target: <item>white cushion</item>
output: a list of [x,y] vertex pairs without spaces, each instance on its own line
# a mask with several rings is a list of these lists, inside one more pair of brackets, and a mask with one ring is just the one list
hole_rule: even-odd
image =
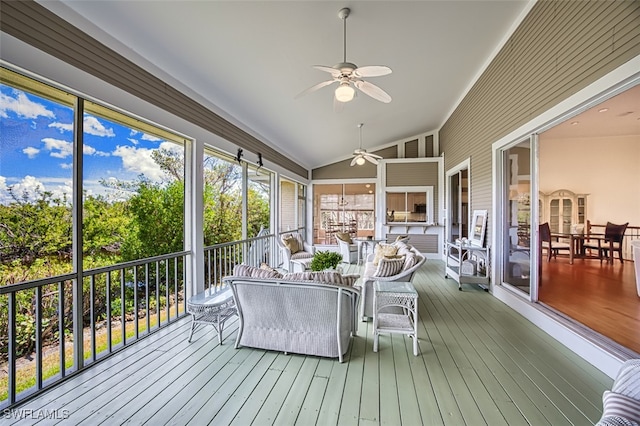
[[622,394],[609,391],[605,391],[603,395],[603,418],[611,416],[617,417],[621,417],[635,423],[640,423],[640,401]]

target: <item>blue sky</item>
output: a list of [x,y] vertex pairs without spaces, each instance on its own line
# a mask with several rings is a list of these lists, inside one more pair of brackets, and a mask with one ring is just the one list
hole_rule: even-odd
[[[20,193],[25,189],[32,194],[35,188],[52,192],[56,195],[71,194],[72,171],[73,111],[70,107],[0,84],[0,203],[6,203],[9,199],[7,187],[11,186]],[[91,194],[108,194],[108,190],[100,184],[100,180],[134,180],[141,174],[154,181],[160,181],[165,177],[151,158],[151,152],[159,148],[178,149],[178,145],[101,118],[84,114],[84,190]]]

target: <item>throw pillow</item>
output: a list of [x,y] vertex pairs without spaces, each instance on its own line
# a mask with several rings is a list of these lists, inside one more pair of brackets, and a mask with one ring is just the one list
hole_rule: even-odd
[[353,244],[353,242],[349,233],[343,232],[337,232],[335,237],[349,244]]
[[383,257],[379,262],[376,270],[372,277],[388,277],[393,276],[399,274],[402,270],[405,261],[404,257],[396,259],[388,259]]
[[405,271],[413,267],[417,262],[417,258],[415,254],[411,252],[409,252],[406,256],[402,271]]
[[237,277],[265,278],[273,278],[278,279],[282,278],[282,274],[274,270],[272,271],[259,268],[243,264],[239,264],[234,267],[233,275]]
[[291,254],[294,254],[301,250],[299,246],[298,241],[294,236],[290,235],[283,237],[283,242],[286,247],[291,251]]
[[374,259],[373,261],[374,265],[378,265],[381,258],[388,256],[393,256],[397,254],[398,249],[396,246],[389,244],[384,244],[380,243],[376,245],[374,252]]
[[353,286],[359,277],[359,275],[342,275],[341,273],[334,271],[308,271],[304,272],[285,273],[282,280],[293,281],[304,281],[309,282],[309,281],[328,284],[349,286]]
[[609,391],[605,391],[603,395],[603,412],[602,417],[613,416],[620,416],[632,422],[640,423],[640,401],[622,394]]
[[268,264],[264,262],[260,264],[260,269],[269,271],[274,272],[278,272],[276,269],[268,265]]
[[407,244],[403,242],[396,242],[392,244],[397,247],[397,254],[400,255],[405,255],[411,252],[411,247]]

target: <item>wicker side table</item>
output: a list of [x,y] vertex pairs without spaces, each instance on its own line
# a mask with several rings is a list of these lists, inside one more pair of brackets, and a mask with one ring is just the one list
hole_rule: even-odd
[[203,292],[193,296],[187,301],[187,310],[192,316],[192,323],[188,341],[191,342],[193,333],[197,325],[202,324],[212,325],[218,333],[219,343],[222,344],[222,335],[225,322],[230,318],[237,314],[233,293],[229,286],[220,290],[213,292],[209,289]]
[[418,332],[417,328],[418,314],[418,308],[417,304],[418,294],[411,282],[398,282],[376,281],[373,286],[374,290],[374,315],[373,319],[374,335],[373,351],[377,353],[379,336],[380,332],[397,333],[408,335],[413,338],[413,350],[414,356],[418,356]]

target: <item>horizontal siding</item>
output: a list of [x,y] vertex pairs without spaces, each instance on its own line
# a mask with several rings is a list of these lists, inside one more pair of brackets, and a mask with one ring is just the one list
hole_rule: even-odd
[[433,135],[427,135],[425,139],[426,143],[425,154],[426,157],[434,157],[435,155],[435,148],[434,144],[435,144]]
[[611,1],[566,2],[538,1],[524,20],[442,127],[440,134],[440,146],[445,155],[445,171],[465,160],[470,159],[471,209],[488,209],[491,215],[492,200],[491,193],[491,144],[505,135],[551,108],[611,71],[640,54],[640,1]]
[[418,140],[415,140],[407,142],[404,145],[404,149],[405,153],[404,158],[418,158]]
[[400,163],[386,163],[386,186],[422,186],[437,185],[439,180],[438,173],[438,163],[434,162],[404,162]]
[[67,22],[34,1],[8,1],[2,0],[1,5],[0,24],[2,31],[15,37],[106,82],[225,139],[251,152],[262,153],[263,157],[306,179],[307,170],[279,152],[182,93]]
[[[369,178],[375,178],[377,175],[377,167],[368,161],[363,166],[350,166],[352,158],[316,168],[312,170],[312,179],[346,179]],[[386,159],[393,159],[397,158],[397,146],[394,145],[377,151],[373,151],[373,153],[381,156]]]
[[[410,239],[408,243],[413,246],[422,253],[431,254],[438,254],[438,248],[440,245],[439,238],[439,234],[412,234],[414,233],[410,234],[409,233]],[[386,235],[386,240],[389,242],[394,242],[399,235],[406,235],[408,234],[388,233]]]

